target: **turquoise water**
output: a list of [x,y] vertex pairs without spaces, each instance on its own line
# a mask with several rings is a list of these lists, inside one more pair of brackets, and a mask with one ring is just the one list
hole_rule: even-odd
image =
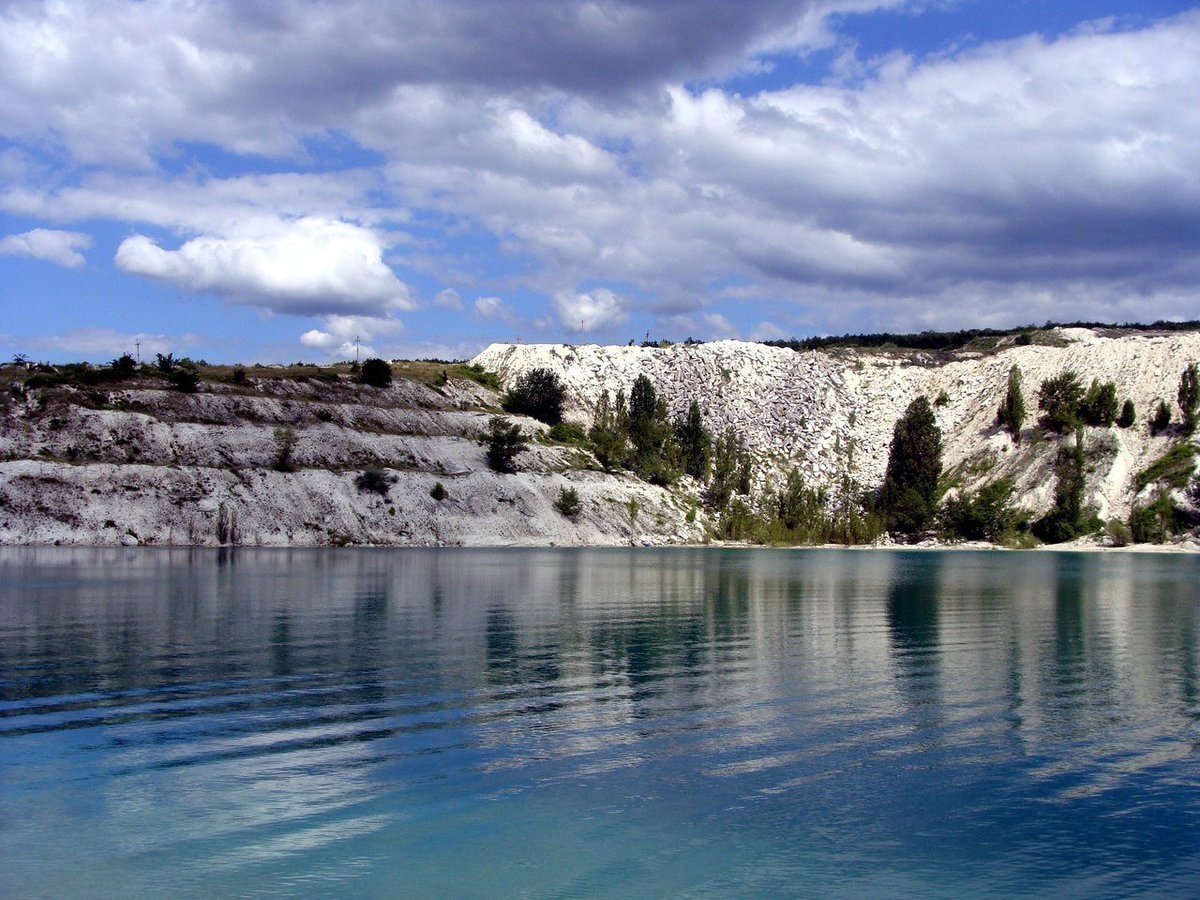
[[456,897],[829,896],[1196,896],[1200,887],[1200,558],[1177,555],[709,550],[73,550],[49,548],[0,550],[0,897],[370,896]]

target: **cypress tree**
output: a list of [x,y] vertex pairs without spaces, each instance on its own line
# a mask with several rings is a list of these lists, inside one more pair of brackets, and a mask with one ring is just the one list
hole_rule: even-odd
[[886,473],[880,493],[880,506],[887,530],[909,535],[920,534],[932,524],[937,508],[937,485],[941,470],[941,432],[937,426],[932,408],[926,396],[918,396],[908,407],[905,414],[895,423]]
[[1027,414],[1025,401],[1021,387],[1022,376],[1019,367],[1013,365],[1009,373],[1006,395],[999,408],[997,415],[997,423],[1000,427],[1009,432],[1015,442],[1019,442],[1021,430]]
[[1187,435],[1193,434],[1196,430],[1198,418],[1197,412],[1200,407],[1200,367],[1195,363],[1190,363],[1183,371],[1180,380],[1177,397],[1182,416],[1183,433]]

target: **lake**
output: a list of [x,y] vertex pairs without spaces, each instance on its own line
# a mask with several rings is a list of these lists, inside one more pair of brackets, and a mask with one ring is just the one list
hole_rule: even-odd
[[433,897],[1013,896],[1195,896],[1200,887],[1200,558],[1183,554],[1124,554],[711,549],[225,550],[9,548],[0,551],[0,897],[398,896]]

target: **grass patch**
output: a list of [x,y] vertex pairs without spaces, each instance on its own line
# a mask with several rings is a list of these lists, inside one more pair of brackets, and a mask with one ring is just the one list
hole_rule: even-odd
[[1170,488],[1180,489],[1186,486],[1196,467],[1195,446],[1189,442],[1181,442],[1174,445],[1162,456],[1134,476],[1135,492],[1141,492],[1148,484],[1161,483]]

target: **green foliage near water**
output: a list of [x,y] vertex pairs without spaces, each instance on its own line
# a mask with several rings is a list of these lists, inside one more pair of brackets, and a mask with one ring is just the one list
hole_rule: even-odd
[[579,497],[577,490],[573,488],[562,487],[554,504],[555,509],[566,518],[574,520],[582,513],[582,503]]
[[887,468],[879,496],[879,505],[888,531],[908,535],[917,535],[927,530],[933,523],[937,511],[938,482],[941,472],[941,433],[936,423],[931,405],[926,397],[920,396],[911,403],[894,427]]
[[943,531],[950,537],[1006,543],[1012,542],[1016,535],[1028,526],[1028,512],[1013,503],[1014,485],[1012,478],[1002,477],[981,486],[976,492],[960,492],[946,500],[940,512],[940,522]]
[[1164,454],[1144,469],[1135,474],[1133,481],[1135,491],[1140,492],[1149,485],[1158,483],[1167,488],[1181,489],[1186,487],[1196,468],[1196,447],[1189,442],[1180,442],[1175,444]]
[[1084,505],[1086,482],[1086,458],[1082,428],[1077,428],[1073,442],[1065,443],[1059,448],[1055,465],[1056,484],[1053,508],[1033,526],[1034,534],[1048,543],[1063,543],[1097,530],[1103,526],[1093,510]]

